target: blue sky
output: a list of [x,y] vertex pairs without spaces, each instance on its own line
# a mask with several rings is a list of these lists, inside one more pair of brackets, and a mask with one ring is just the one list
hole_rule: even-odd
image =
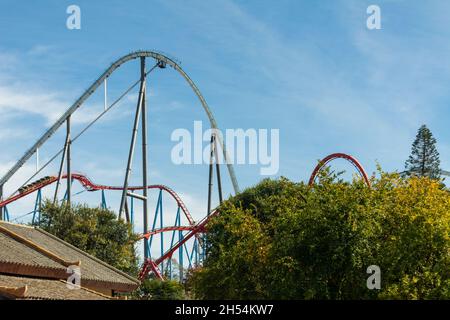
[[[3,174],[110,64],[121,56],[138,49],[163,51],[181,61],[181,65],[197,84],[210,105],[221,128],[280,129],[280,174],[296,181],[307,180],[318,159],[334,152],[345,152],[356,156],[369,172],[374,172],[377,160],[385,170],[402,170],[417,130],[422,123],[427,124],[437,139],[443,169],[450,169],[450,139],[447,119],[450,114],[450,19],[448,15],[450,4],[446,1],[366,1],[362,0],[280,1],[246,0],[174,1],[24,1],[0,0],[0,170]],[[150,182],[167,184],[184,196],[195,217],[202,217],[206,210],[207,166],[175,166],[170,161],[170,133],[177,128],[193,129],[193,120],[207,120],[201,106],[188,86],[174,70],[158,70],[149,78]],[[135,92],[74,145],[73,170],[85,173],[98,183],[122,184],[136,96]],[[138,78],[138,62],[122,66],[109,82],[110,102]],[[101,89],[78,111],[74,121],[75,132],[103,108]],[[261,179],[258,166],[243,165],[235,167],[241,189],[253,185]],[[367,8],[372,3],[381,7],[382,30],[366,29]],[[81,30],[68,30],[66,9],[71,3],[81,7]],[[64,140],[61,131],[41,151],[42,163],[53,154]],[[32,161],[17,176],[17,182],[35,169]],[[89,195],[79,200],[97,204],[100,195]],[[14,215],[26,212],[30,204],[17,204]],[[350,165],[336,160],[335,169],[353,170]],[[118,194],[108,196],[112,207],[118,207]],[[232,193],[231,184],[225,179],[226,194]],[[45,174],[55,174],[56,164],[47,170]],[[137,168],[133,178],[135,184],[139,184]]]

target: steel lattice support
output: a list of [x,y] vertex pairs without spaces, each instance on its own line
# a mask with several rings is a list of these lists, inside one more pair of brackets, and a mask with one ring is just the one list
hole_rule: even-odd
[[39,224],[40,222],[41,215],[42,197],[42,193],[40,188],[37,192],[33,214],[32,220],[32,224]]
[[208,183],[208,190],[207,215],[211,214],[212,198],[213,187],[214,165],[215,165],[217,177],[218,192],[219,196],[219,201],[221,205],[222,201],[223,201],[222,190],[219,161],[217,147],[216,135],[213,133],[210,140],[210,155]]
[[[144,234],[148,232],[148,179],[147,148],[147,113],[146,96],[145,63],[145,58],[141,58],[141,80],[144,84],[142,94],[141,109],[142,107],[142,165],[143,185],[143,231]],[[146,254],[149,250],[147,241],[144,240],[144,248],[145,258],[147,258]]]
[[[120,206],[119,211],[119,219],[121,217],[126,205],[128,193],[128,188],[129,180],[132,168],[133,159],[139,124],[140,119],[142,111],[145,107],[145,101],[144,103],[145,93],[145,57],[141,57],[141,73],[139,95],[135,115],[130,146],[123,188]],[[127,209],[126,214],[126,221],[130,223],[129,213]],[[146,198],[142,197],[141,199],[146,203]],[[147,173],[145,168],[145,173],[142,173],[144,177]],[[145,181],[147,178],[145,177]],[[144,144],[143,147],[144,150]]]
[[[57,182],[54,195],[54,203],[58,203],[58,193],[62,179],[67,179],[67,186],[64,199],[70,207],[73,197],[79,193],[72,194],[72,182],[76,180],[88,191],[94,191],[101,190],[102,194],[101,208],[107,209],[104,190],[121,190],[122,197],[120,202],[119,219],[125,211],[125,217],[128,222],[134,223],[134,199],[143,200],[143,234],[149,233],[148,218],[148,189],[160,189],[160,197],[152,231],[155,231],[156,223],[161,231],[160,248],[161,257],[149,265],[158,277],[163,277],[167,270],[172,278],[172,264],[177,263],[175,257],[178,249],[180,280],[184,277],[184,263],[190,267],[197,265],[203,258],[204,253],[201,249],[203,243],[200,230],[182,201],[174,191],[164,186],[149,186],[147,178],[148,163],[147,154],[147,112],[146,89],[146,76],[156,67],[164,68],[171,67],[181,75],[196,95],[208,117],[212,129],[218,129],[217,124],[207,103],[200,91],[192,80],[184,71],[177,62],[160,53],[148,51],[138,51],[125,56],[114,62],[54,124],[37,141],[0,180],[0,219],[9,218],[6,205],[37,191],[35,207],[33,213],[33,221],[37,223],[40,219],[40,210],[42,196],[41,189],[53,183]],[[72,143],[127,94],[133,90],[139,84],[139,93],[134,120],[126,171],[122,186],[114,187],[94,184],[85,176],[73,172],[71,159]],[[141,66],[140,78],[115,101],[109,107],[107,101],[107,79],[120,65],[139,57]],[[71,126],[71,116],[103,83],[105,99],[103,112],[81,131],[72,137]],[[228,161],[226,150],[221,137],[213,134],[211,140],[207,213],[212,215],[212,201],[214,170],[216,170],[219,195],[219,201],[223,202],[220,170],[218,158],[218,147],[221,147],[235,193],[239,191],[235,175],[232,166]],[[3,200],[3,186],[34,154],[36,155],[36,172],[17,190]],[[66,123],[66,136],[64,147],[43,166],[39,166],[39,150],[54,133]],[[135,187],[129,185],[139,126],[142,126],[142,185]],[[168,219],[164,217],[162,191],[168,192],[178,204],[177,218],[174,226],[164,226]],[[61,155],[58,175],[44,178],[30,183],[48,164]],[[145,238],[144,243],[145,258],[151,260],[151,239]],[[168,255],[167,250],[168,241],[164,242],[163,232],[174,232]],[[155,59],[157,63],[148,73],[145,68],[146,57]],[[182,225],[182,212],[188,221],[188,225]],[[186,243],[186,238],[195,237],[192,242]],[[198,228],[194,235],[190,233],[194,228]],[[134,192],[141,189],[143,194]],[[178,242],[174,243],[178,234]],[[65,169],[67,174],[62,174]]]
[[[69,148],[69,144],[71,143],[70,139],[70,116],[66,122],[66,137],[62,154],[61,159],[60,165],[58,173],[58,178],[55,190],[53,203],[56,204],[58,200],[58,195],[59,189],[61,182],[61,180],[63,173],[64,166],[68,152]],[[70,167],[70,165],[67,166]]]
[[[122,57],[113,63],[69,108],[37,141],[0,180],[0,186],[2,186],[25,164],[36,151],[39,148],[61,127],[74,112],[78,110],[81,106],[114,71],[122,65],[131,60],[139,58],[151,57],[157,61],[158,65],[164,66],[168,65],[178,72],[184,78],[196,95],[208,117],[212,128],[217,129],[219,128],[207,103],[197,86],[176,61],[158,52],[146,51],[137,51]],[[223,143],[219,136],[219,141],[228,170],[235,193],[239,193],[239,188],[233,167],[229,161],[227,152]]]
[[5,221],[9,221],[10,220],[9,216],[9,212],[7,207],[5,205],[4,210],[4,219]]
[[67,169],[67,198],[67,202],[69,209],[71,206],[71,187],[72,183],[71,172],[71,137],[70,139],[71,131],[71,118],[70,115],[67,119],[67,142],[68,140],[67,147],[67,152],[66,157],[67,157],[66,161]]

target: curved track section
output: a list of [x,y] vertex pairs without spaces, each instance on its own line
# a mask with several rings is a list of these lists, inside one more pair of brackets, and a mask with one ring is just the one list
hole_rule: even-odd
[[[159,63],[163,63],[164,65],[168,65],[177,71],[188,83],[200,101],[207,115],[213,129],[218,129],[216,121],[205,99],[196,85],[178,63],[166,56],[160,53],[151,51],[137,51],[122,57],[113,63],[81,96],[55,123],[20,159],[0,180],[0,186],[5,184],[32,156],[64,123],[68,117],[74,113],[96,90],[111,74],[123,64],[131,60],[144,57],[153,58]],[[221,146],[235,193],[239,193],[239,188],[233,167],[229,160],[223,141],[219,140]]]
[[[50,185],[58,181],[58,176],[50,176],[43,180],[45,181],[35,183],[30,185],[23,191],[1,202],[0,203],[0,208],[5,206],[18,200],[42,188]],[[92,182],[89,178],[84,175],[77,173],[73,173],[72,176],[73,179],[79,181],[82,186],[88,191],[111,190],[123,190],[123,187],[115,186],[109,186],[96,184]],[[175,191],[164,185],[150,185],[147,189],[157,189],[165,191],[171,195],[183,212],[190,225],[194,225],[195,223],[189,211],[184,203]],[[130,190],[141,190],[144,188],[141,186],[131,186],[127,188]],[[67,175],[64,175],[60,178],[67,179]]]
[[194,230],[195,226],[196,225],[191,225],[193,226],[171,226],[158,229],[156,229],[145,234],[141,235],[140,239],[144,239],[142,238],[148,239],[153,235],[154,235],[166,232],[177,231],[190,231]]
[[190,230],[184,237],[175,244],[159,258],[155,260],[148,258],[143,264],[140,271],[139,276],[139,280],[143,280],[149,273],[153,272],[156,277],[164,281],[164,277],[161,273],[159,267],[166,260],[171,261],[172,257],[176,251],[183,247],[183,245],[193,237],[198,237],[199,233],[205,232],[205,228],[210,219],[218,214],[218,210],[215,211],[197,223]]
[[313,171],[309,180],[309,186],[313,186],[315,179],[320,171],[330,162],[333,160],[338,159],[344,159],[351,163],[353,165],[364,180],[366,184],[370,189],[371,186],[370,181],[366,172],[363,167],[359,162],[357,159],[350,155],[343,153],[334,153],[330,155],[329,155],[320,161],[317,165]]

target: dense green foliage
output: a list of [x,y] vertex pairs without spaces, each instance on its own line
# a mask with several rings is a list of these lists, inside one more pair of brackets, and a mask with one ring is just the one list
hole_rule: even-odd
[[69,207],[65,205],[61,206],[57,206],[48,201],[41,207],[41,220],[39,224],[41,228],[63,240],[113,266],[132,275],[137,275],[137,259],[134,247],[134,243],[137,238],[132,232],[131,227],[123,221],[117,219],[116,215],[112,211],[99,208],[91,208],[81,205]]
[[[450,298],[450,195],[437,180],[414,177],[406,179],[396,174],[387,174],[380,171],[380,178],[372,178],[372,189],[367,188],[359,178],[348,184],[326,171],[319,179],[318,184],[311,189],[302,183],[295,183],[283,178],[276,180],[264,180],[259,184],[224,202],[220,209],[221,214],[209,224],[207,233],[208,255],[203,267],[195,272],[188,281],[196,298],[217,299],[425,299]],[[381,267],[381,290],[368,290],[366,283],[368,277],[367,268],[372,265]]]
[[414,142],[413,143],[410,157],[405,164],[405,170],[408,175],[415,175],[421,177],[428,177],[434,179],[438,179],[440,176],[440,163],[439,154],[436,147],[436,140],[429,129],[423,124],[419,129]]
[[171,280],[161,281],[157,279],[146,279],[134,294],[134,297],[141,300],[178,300],[185,299],[184,287],[177,281]]
[[[138,270],[137,259],[134,247],[137,236],[132,233],[130,225],[121,220],[118,220],[114,212],[98,208],[91,208],[79,205],[73,207],[69,210],[69,206],[55,206],[50,202],[46,202],[41,210],[41,220],[39,224],[40,228],[45,230],[64,240],[82,250],[87,252],[111,265],[136,277]],[[147,300],[176,300],[185,298],[184,289],[182,285],[175,281],[161,281],[154,279],[146,279],[136,291],[132,294],[131,298]]]

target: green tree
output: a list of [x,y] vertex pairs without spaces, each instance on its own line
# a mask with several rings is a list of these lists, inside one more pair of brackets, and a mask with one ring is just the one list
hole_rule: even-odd
[[146,279],[134,294],[134,298],[142,300],[180,300],[185,299],[184,287],[177,281],[171,280],[162,281],[157,279]]
[[[259,184],[224,202],[220,209],[221,214],[214,218],[208,226],[207,241],[207,257],[203,267],[194,272],[188,280],[189,285],[196,298],[213,299],[428,299],[450,298],[450,194],[441,188],[439,181],[420,177],[404,178],[397,174],[388,174],[380,171],[378,179],[371,177],[372,189],[367,188],[360,178],[348,183],[325,170],[315,187],[310,188],[302,183],[294,183],[284,178],[277,180],[264,180]],[[378,264],[382,273],[381,290],[368,290],[366,283],[368,276],[367,267]]]
[[411,154],[405,164],[405,170],[408,175],[415,175],[421,177],[428,177],[434,179],[440,179],[440,165],[439,154],[436,147],[436,140],[429,129],[423,124],[419,129],[412,147]]
[[115,267],[130,274],[135,276],[138,271],[137,259],[134,244],[138,237],[133,234],[130,225],[118,219],[113,211],[97,208],[90,208],[84,204],[70,207],[66,205],[58,206],[47,200],[41,209],[41,219],[39,227],[65,241]]

